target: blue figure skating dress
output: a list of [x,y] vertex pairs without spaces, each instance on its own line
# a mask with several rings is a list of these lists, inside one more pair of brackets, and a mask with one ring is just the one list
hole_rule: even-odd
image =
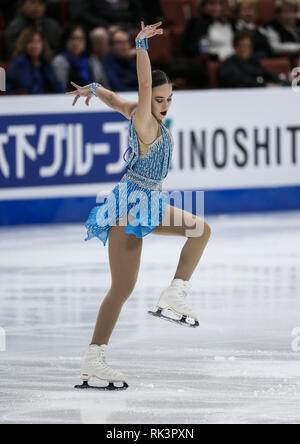
[[[126,227],[124,232],[132,234],[139,238],[143,237],[153,231],[156,226],[160,224],[167,208],[168,200],[168,193],[162,190],[162,184],[170,169],[173,149],[173,140],[170,133],[162,123],[158,121],[162,133],[149,147],[146,153],[142,155],[139,148],[139,141],[136,133],[134,119],[136,106],[131,114],[129,122],[129,147],[124,154],[123,158],[126,164],[126,171],[118,184],[106,198],[103,203],[93,208],[86,223],[87,233],[87,240],[96,237],[102,241],[105,247],[107,241],[110,228],[120,220]],[[126,154],[130,153],[127,161]],[[130,222],[128,216],[132,216]]]

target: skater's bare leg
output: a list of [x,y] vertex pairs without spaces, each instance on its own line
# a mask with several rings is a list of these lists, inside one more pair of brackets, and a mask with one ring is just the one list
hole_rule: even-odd
[[136,238],[134,235],[125,233],[125,226],[112,226],[109,232],[109,259],[111,274],[111,287],[102,303],[95,328],[92,344],[100,345],[108,343],[124,303],[128,299],[134,288],[137,280],[142,249],[142,238]]
[[201,218],[190,213],[173,206],[168,205],[167,210],[160,225],[155,228],[152,232],[153,234],[164,235],[179,236],[186,237],[187,239],[182,249],[177,269],[174,278],[182,279],[186,281],[190,280],[192,275],[202,256],[211,234],[210,226]]

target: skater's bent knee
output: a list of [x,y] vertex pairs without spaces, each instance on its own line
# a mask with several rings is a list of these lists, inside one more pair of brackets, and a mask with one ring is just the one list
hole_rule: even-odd
[[186,226],[185,230],[185,234],[187,238],[191,237],[200,238],[206,237],[204,238],[209,238],[211,234],[211,227],[202,219],[194,215],[193,214],[192,220],[193,218],[194,224],[192,227],[188,228]]

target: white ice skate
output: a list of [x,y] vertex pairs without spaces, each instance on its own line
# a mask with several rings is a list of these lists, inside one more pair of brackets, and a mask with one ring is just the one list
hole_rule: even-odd
[[[125,377],[122,373],[111,368],[106,362],[107,345],[105,344],[100,346],[96,345],[90,345],[85,355],[81,368],[81,378],[84,383],[80,386],[75,386],[76,389],[87,389],[110,390],[123,390],[129,387],[125,381]],[[96,378],[99,380],[104,381],[110,384],[106,386],[90,386],[88,383],[91,378]],[[120,386],[117,386],[113,383],[124,383]]]
[[185,281],[181,279],[174,279],[169,287],[163,291],[158,302],[156,312],[149,311],[148,313],[152,315],[184,326],[193,327],[199,327],[198,315],[188,303],[187,298],[188,292],[192,285],[189,281]]

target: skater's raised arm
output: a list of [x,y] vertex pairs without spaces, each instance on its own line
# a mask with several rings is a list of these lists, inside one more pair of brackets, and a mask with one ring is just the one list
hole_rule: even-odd
[[[151,127],[155,121],[151,111],[152,89],[152,72],[150,59],[146,48],[142,49],[145,44],[140,47],[137,44],[137,71],[139,90],[139,99],[137,109],[135,115],[135,125],[140,135],[147,132]],[[163,34],[163,29],[156,29],[162,24],[161,20],[160,22],[145,27],[143,22],[140,23],[142,28],[136,39],[140,44],[144,39],[148,39],[159,34]]]
[[100,100],[108,106],[124,115],[128,120],[130,117],[131,111],[137,104],[137,102],[129,102],[122,98],[114,92],[107,89],[103,87],[99,84],[91,84],[81,87],[73,82],[70,83],[76,88],[74,91],[66,93],[68,95],[75,95],[75,97],[72,106],[74,106],[80,97],[86,98],[85,103],[88,107],[90,101],[93,96],[92,90]]
[[[133,108],[137,107],[135,119],[136,127],[140,135],[145,134],[149,137],[149,129],[153,128],[157,123],[152,114],[151,110],[152,88],[152,74],[151,65],[147,50],[142,49],[138,49],[137,54],[137,71],[139,87],[139,99],[138,103],[134,102],[129,102],[123,99],[114,92],[102,87],[99,83],[94,83],[81,87],[72,81],[71,83],[76,89],[65,94],[70,95],[75,95],[73,106],[75,105],[80,97],[86,98],[85,103],[88,107],[91,99],[94,94],[109,107],[116,110],[129,119]],[[163,33],[163,29],[156,29],[163,23],[159,22],[145,27],[142,21],[142,29],[137,37],[137,41],[141,41]]]

